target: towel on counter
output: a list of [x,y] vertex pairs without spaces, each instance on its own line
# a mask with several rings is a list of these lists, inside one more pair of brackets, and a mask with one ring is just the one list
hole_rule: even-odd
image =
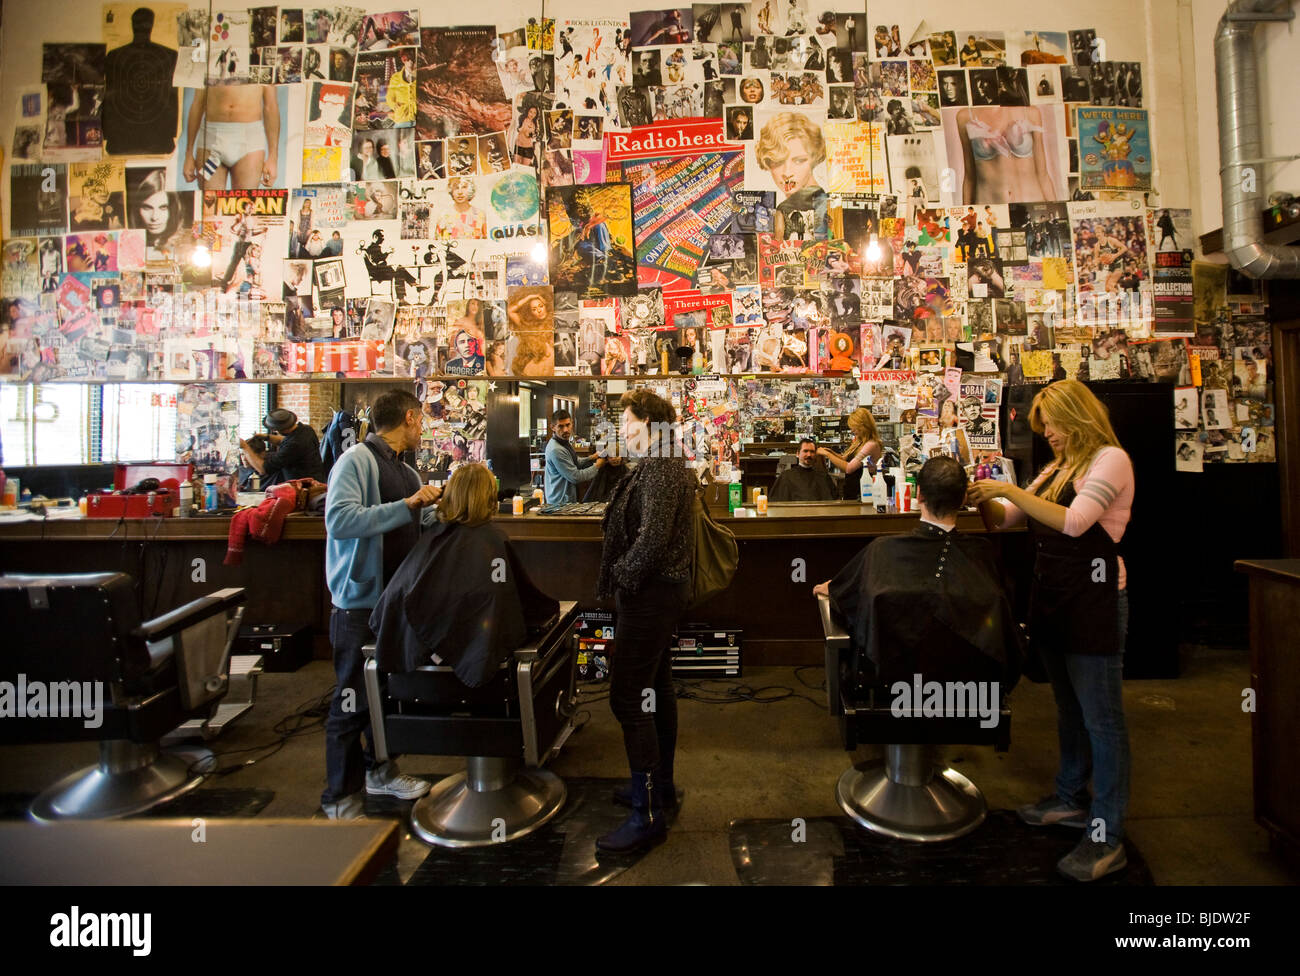
[[327,486],[308,477],[279,484],[267,489],[265,499],[256,506],[240,509],[232,516],[224,565],[236,566],[242,563],[246,539],[251,536],[268,545],[276,543],[282,535],[284,520],[292,511],[305,511],[324,495]]

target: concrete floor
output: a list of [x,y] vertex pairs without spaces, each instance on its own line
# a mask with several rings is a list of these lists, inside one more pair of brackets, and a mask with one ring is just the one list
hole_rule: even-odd
[[[1300,878],[1269,852],[1266,833],[1253,822],[1249,715],[1241,711],[1241,690],[1249,684],[1245,652],[1201,650],[1187,653],[1181,679],[1125,682],[1125,702],[1133,753],[1129,836],[1142,852],[1158,884],[1288,884]],[[689,795],[669,839],[612,882],[616,884],[738,883],[728,850],[727,822],[734,818],[807,818],[841,815],[833,794],[834,782],[852,761],[872,754],[865,748],[854,758],[842,750],[821,693],[800,683],[821,684],[821,671],[768,668],[749,671],[742,682],[753,690],[789,688],[817,701],[794,697],[773,704],[681,702],[677,780]],[[1024,682],[1013,692],[1012,751],[998,755],[988,747],[949,747],[947,760],[975,782],[995,810],[1033,801],[1052,790],[1056,759],[1055,712],[1049,687]],[[275,798],[260,815],[267,817],[310,817],[318,808],[323,779],[323,736],[319,723],[263,761],[207,785],[274,790]],[[317,660],[296,673],[263,675],[256,708],[211,744],[219,754],[277,741],[276,723],[330,691],[334,679],[329,663]],[[551,768],[561,776],[618,777],[627,775],[621,735],[605,700],[582,709],[588,719]],[[96,758],[95,744],[0,747],[0,793],[36,792],[65,773]],[[407,772],[448,773],[461,768],[461,760],[412,756],[402,762]],[[580,685],[586,694],[603,692],[602,686]],[[249,753],[227,758],[225,764],[246,760]]]

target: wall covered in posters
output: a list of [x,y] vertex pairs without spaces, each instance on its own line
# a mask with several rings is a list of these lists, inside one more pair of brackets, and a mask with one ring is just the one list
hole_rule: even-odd
[[[1000,448],[984,409],[954,409],[991,389],[1067,378],[1147,380],[1197,392],[1201,459],[1262,460],[1271,442],[1271,359],[1267,330],[1232,324],[1260,314],[1263,294],[1208,293],[1195,271],[1185,172],[1164,159],[1158,92],[1171,64],[1148,61],[1146,30],[1136,31],[1119,4],[1042,12],[1040,30],[996,26],[1026,22],[1016,4],[992,4],[974,29],[966,11],[938,3],[930,16],[796,0],[613,10],[578,1],[548,5],[546,17],[488,5],[475,23],[448,24],[446,9],[313,6],[199,9],[176,4],[86,6],[100,29],[56,20],[25,40],[40,55],[4,59],[5,90],[14,92],[5,238],[0,379],[13,382],[411,377],[430,399],[451,379],[521,376],[851,376],[858,396],[924,435],[961,425],[977,450]],[[123,62],[138,66],[138,83],[123,82]]]

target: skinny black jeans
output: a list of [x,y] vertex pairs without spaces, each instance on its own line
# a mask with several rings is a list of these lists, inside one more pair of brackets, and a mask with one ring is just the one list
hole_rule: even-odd
[[618,589],[615,596],[617,615],[614,652],[611,657],[610,709],[621,724],[630,770],[634,772],[650,771],[659,767],[662,759],[670,769],[675,753],[678,719],[668,644],[689,598],[690,581],[675,582],[656,577],[634,593]]

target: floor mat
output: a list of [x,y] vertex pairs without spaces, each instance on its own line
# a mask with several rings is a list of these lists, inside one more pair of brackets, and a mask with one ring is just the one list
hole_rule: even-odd
[[[733,864],[742,884],[757,885],[1038,885],[1073,884],[1058,873],[1055,864],[1077,844],[1081,833],[1062,828],[1036,829],[1025,826],[1011,810],[992,810],[977,830],[953,841],[929,844],[900,841],[871,833],[845,817],[809,818],[803,841],[794,840],[795,828],[789,820],[733,820],[729,826],[729,843]],[[1127,868],[1099,881],[1095,885],[1151,885],[1155,883],[1143,858],[1131,842],[1126,842]]]
[[[428,846],[409,833],[409,812],[413,802],[367,797],[366,813],[370,817],[388,816],[401,819],[407,829],[396,860],[374,882],[381,885],[538,885],[583,886],[604,884],[637,863],[644,854],[596,857],[595,838],[620,826],[628,812],[612,802],[610,793],[627,780],[573,777],[565,780],[568,798],[557,817],[528,836],[509,843],[478,848],[445,848]],[[440,777],[422,776],[434,782]]]

